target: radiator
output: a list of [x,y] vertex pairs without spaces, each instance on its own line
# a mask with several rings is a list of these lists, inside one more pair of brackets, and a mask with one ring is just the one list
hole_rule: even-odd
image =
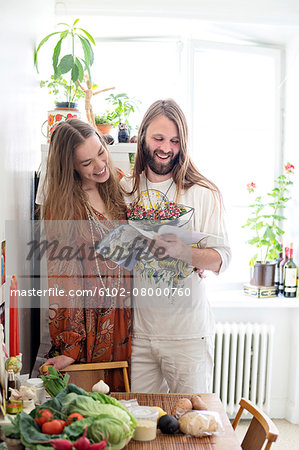
[[239,407],[238,404],[242,396],[250,400],[264,411],[269,414],[270,401],[271,373],[274,328],[272,325],[243,323],[216,323],[213,383],[213,392],[217,393],[223,403],[229,417],[234,417]]

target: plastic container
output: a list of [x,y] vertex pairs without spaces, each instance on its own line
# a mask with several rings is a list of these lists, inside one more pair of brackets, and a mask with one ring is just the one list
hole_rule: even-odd
[[40,379],[42,378],[29,378],[26,382],[26,386],[27,386],[35,390],[37,399],[37,401],[36,403],[40,405],[46,401],[46,392],[43,386],[43,381]]
[[137,419],[137,426],[133,438],[135,440],[144,442],[153,440],[156,438],[157,426],[157,422],[159,414],[158,410],[155,408],[147,406],[138,406],[130,410],[131,414]]

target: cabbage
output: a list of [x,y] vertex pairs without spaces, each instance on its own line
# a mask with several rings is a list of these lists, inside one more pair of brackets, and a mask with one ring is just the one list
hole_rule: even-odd
[[96,420],[89,426],[88,430],[87,435],[90,440],[94,442],[98,442],[104,439],[108,438],[108,443],[109,447],[113,450],[118,450],[123,448],[128,442],[132,437],[134,433],[134,428],[130,428],[128,424],[117,418],[107,414],[99,415]]
[[66,395],[62,409],[62,413],[68,415],[74,412],[80,412],[85,418],[89,417],[98,416],[104,414],[109,415],[120,420],[128,425],[130,429],[136,427],[136,422],[135,418],[124,409],[112,404],[103,404],[95,400],[88,396],[81,395],[77,395],[72,393]]

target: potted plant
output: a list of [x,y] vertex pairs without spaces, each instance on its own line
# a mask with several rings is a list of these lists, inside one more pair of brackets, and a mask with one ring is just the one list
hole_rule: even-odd
[[50,80],[42,80],[40,83],[40,87],[47,87],[49,94],[54,96],[55,102],[56,107],[66,107],[70,106],[70,108],[75,108],[77,104],[78,100],[85,98],[85,93],[81,90],[77,84],[72,87],[72,91],[70,99],[70,103],[66,102],[69,97],[70,88],[67,80],[61,76],[54,80],[54,75],[51,75]]
[[140,102],[137,98],[131,98],[125,93],[121,93],[119,94],[110,94],[106,99],[113,109],[114,118],[113,125],[114,127],[118,126],[119,128],[118,139],[119,137],[119,142],[129,142],[130,129],[132,128],[129,123],[129,117],[132,112],[134,112]]
[[[57,25],[65,25],[68,27],[60,31],[54,32],[44,37],[38,45],[34,53],[34,64],[38,73],[38,59],[39,51],[50,38],[56,36],[57,40],[52,54],[53,80],[56,84],[55,89],[59,85],[64,87],[64,91],[66,96],[67,107],[71,107],[72,100],[76,97],[77,87],[77,81],[83,82],[84,72],[88,72],[89,79],[91,79],[90,68],[93,63],[94,57],[92,46],[91,44],[95,45],[94,38],[84,29],[75,27],[79,20],[77,18],[72,25],[61,23]],[[71,49],[62,54],[62,47]],[[62,76],[68,76],[68,80],[64,83]]]
[[103,134],[110,134],[112,128],[114,123],[115,117],[114,113],[107,110],[105,111],[107,112],[100,114],[95,114],[95,123],[97,127],[98,130]]
[[[278,256],[281,249],[281,238],[284,233],[280,226],[281,222],[286,219],[281,212],[286,207],[286,203],[290,200],[288,187],[293,184],[291,177],[294,172],[294,166],[288,162],[284,168],[284,173],[278,176],[274,181],[274,188],[266,194],[271,199],[265,200],[259,195],[255,198],[254,202],[249,205],[251,212],[249,217],[243,228],[247,227],[253,231],[253,237],[247,242],[256,248],[256,252],[251,259],[249,264],[252,269],[251,279],[250,283],[254,285],[273,286],[274,282],[275,260]],[[246,185],[250,194],[256,193],[256,184],[252,182]]]

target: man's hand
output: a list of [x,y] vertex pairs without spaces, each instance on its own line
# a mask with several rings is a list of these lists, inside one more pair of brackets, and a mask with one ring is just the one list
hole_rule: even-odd
[[162,235],[155,235],[154,244],[155,245],[151,245],[151,251],[155,256],[158,259],[170,257],[183,260],[183,261],[188,262],[192,259],[192,251],[191,247],[183,243],[176,235],[172,234],[164,234]]
[[57,370],[62,370],[69,365],[73,363],[74,363],[75,360],[72,358],[64,355],[61,355],[50,358],[39,368],[39,370],[42,374],[43,372],[42,368],[45,366],[51,365],[52,366]]

